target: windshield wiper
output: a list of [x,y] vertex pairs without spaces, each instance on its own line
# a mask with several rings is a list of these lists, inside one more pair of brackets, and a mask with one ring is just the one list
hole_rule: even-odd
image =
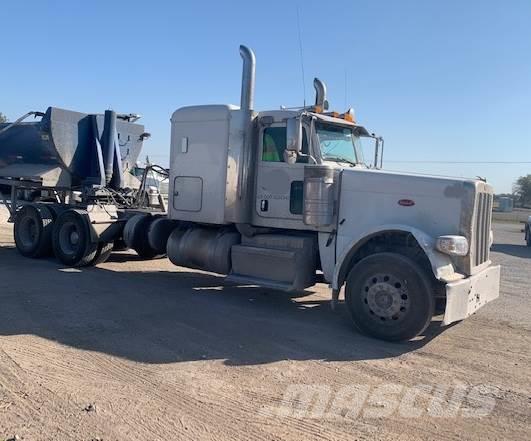
[[353,166],[355,166],[358,164],[350,159],[340,156],[326,156],[322,159],[329,160],[330,160],[338,162],[342,162],[347,163]]

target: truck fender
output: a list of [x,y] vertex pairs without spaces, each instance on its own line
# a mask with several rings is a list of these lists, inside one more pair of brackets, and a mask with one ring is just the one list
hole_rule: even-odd
[[434,277],[438,280],[445,282],[453,281],[464,277],[460,274],[456,273],[452,262],[450,256],[441,253],[435,249],[435,239],[428,234],[421,230],[407,225],[397,224],[380,225],[375,228],[368,230],[353,238],[349,244],[337,258],[332,281],[332,288],[336,291],[340,289],[345,279],[349,269],[347,267],[352,257],[369,239],[383,233],[400,232],[410,233],[415,239],[428,258],[430,262]]

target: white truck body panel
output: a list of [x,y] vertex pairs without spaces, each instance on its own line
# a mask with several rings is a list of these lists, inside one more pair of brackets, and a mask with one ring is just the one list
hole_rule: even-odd
[[481,272],[459,281],[448,283],[446,286],[446,307],[443,321],[443,325],[447,325],[466,318],[474,313],[480,308],[489,302],[499,297],[499,291],[501,267],[499,266],[490,266]]
[[198,106],[181,108],[175,112],[172,117],[170,179],[168,216],[172,219],[178,219],[197,222],[224,223],[225,195],[225,184],[227,176],[228,150],[231,111],[234,107],[227,105],[215,105],[211,106]]

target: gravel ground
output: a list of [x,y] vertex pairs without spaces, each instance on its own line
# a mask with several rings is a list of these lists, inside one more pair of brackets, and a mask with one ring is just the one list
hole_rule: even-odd
[[[13,247],[11,227],[0,221],[0,440],[16,436],[25,440],[225,440],[486,439],[528,439],[531,428],[531,387],[530,383],[531,339],[531,249],[524,246],[519,224],[495,224],[494,262],[503,264],[502,297],[462,323],[442,329],[436,318],[424,337],[409,343],[387,344],[360,335],[353,330],[343,304],[334,313],[330,309],[325,285],[298,296],[254,287],[224,285],[221,278],[205,273],[174,267],[167,260],[141,261],[129,253],[114,253],[106,264],[81,270],[65,268],[53,260],[30,260],[22,258]],[[305,412],[305,398],[308,391],[317,391]]]

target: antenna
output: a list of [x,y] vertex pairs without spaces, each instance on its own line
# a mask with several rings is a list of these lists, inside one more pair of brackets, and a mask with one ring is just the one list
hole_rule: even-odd
[[305,75],[303,55],[303,49],[301,32],[300,21],[299,4],[296,5],[297,19],[298,36],[301,68],[302,79],[303,97],[304,100],[303,107],[306,107],[306,103],[305,80]]
[[345,64],[344,71],[344,108],[347,109],[347,69]]

